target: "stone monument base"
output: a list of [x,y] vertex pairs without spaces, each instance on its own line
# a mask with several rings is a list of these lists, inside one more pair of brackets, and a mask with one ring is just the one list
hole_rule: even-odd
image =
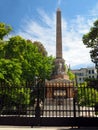
[[52,79],[62,79],[69,80],[69,76],[65,74],[60,74],[52,76]]
[[71,81],[59,78],[57,79],[55,79],[48,81],[45,82],[46,92],[46,98],[56,99],[54,98],[60,99],[73,98],[73,91],[74,91],[73,87],[74,85],[72,81],[71,83]]

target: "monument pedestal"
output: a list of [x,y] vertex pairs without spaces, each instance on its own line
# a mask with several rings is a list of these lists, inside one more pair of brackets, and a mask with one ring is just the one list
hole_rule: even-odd
[[56,58],[54,62],[54,68],[51,78],[54,79],[59,79],[57,78],[65,79],[69,80],[69,76],[67,74],[65,64],[65,60],[60,58]]

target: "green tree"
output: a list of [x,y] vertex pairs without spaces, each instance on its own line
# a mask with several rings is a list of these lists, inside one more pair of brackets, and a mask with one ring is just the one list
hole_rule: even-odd
[[[52,68],[52,60],[51,55],[49,58],[46,54],[45,56],[46,52],[46,51],[40,42],[42,48],[44,49],[40,50],[42,49],[38,49],[41,47],[37,45],[32,43],[30,40],[26,40],[23,38],[19,36],[14,36],[9,39],[9,40],[6,44],[2,44],[2,52],[4,52],[3,57],[3,58],[11,60],[14,58],[14,59],[18,59],[16,60],[21,63],[22,73],[21,77],[21,81],[24,80],[30,81],[34,80],[35,76],[36,76],[42,79],[49,78]],[[2,59],[2,54],[1,57]]]
[[68,75],[70,80],[74,80],[75,78],[75,73],[74,75],[70,69],[69,68],[67,73]]
[[83,42],[87,47],[94,48],[94,46],[96,46],[98,42],[98,20],[97,20],[93,23],[93,27],[91,27],[89,32],[85,34],[84,33],[82,40],[83,38]]
[[27,43],[26,40],[19,36],[14,36],[10,38],[7,45],[5,49],[6,49],[5,52],[6,50],[5,57],[5,58],[10,59],[15,58],[21,60],[22,60],[24,55],[27,50],[26,45],[27,47]]
[[[1,88],[0,93],[0,98],[4,103],[7,102],[6,105],[11,104],[12,101],[15,104],[19,104],[20,102],[20,105],[29,104],[30,102],[30,90],[29,86],[27,89],[24,83],[27,81],[33,82],[36,76],[37,77],[42,80],[49,77],[51,73],[52,65],[52,61],[53,61],[51,56],[49,56],[48,58],[47,53],[43,45],[39,42],[33,43],[29,40],[26,40],[20,36],[14,36],[9,39],[7,40],[9,41],[4,41],[3,38],[6,35],[10,32],[10,28],[6,33],[2,35],[2,30],[0,33],[2,41],[1,39],[0,42],[0,81],[4,81],[6,85],[6,91],[3,91],[3,93]],[[16,85],[19,88],[15,89]],[[10,90],[11,92],[8,91]],[[20,98],[21,96],[21,100]]]
[[0,60],[0,81],[4,81],[10,86],[14,84],[14,85],[18,85],[21,83],[21,79],[20,81],[22,73],[21,64],[18,60],[14,59],[11,60],[7,59],[3,59],[5,58],[1,59]]
[[[85,45],[87,46],[85,47],[91,48],[90,54],[91,58],[94,63],[97,61],[95,60],[98,60],[98,21],[97,19],[93,24],[93,26],[91,27],[89,32],[83,35],[82,39],[84,44]],[[96,59],[96,58],[97,58],[97,59]]]
[[44,56],[47,56],[47,52],[45,48],[41,42],[36,41],[35,40],[33,44],[37,46],[38,47],[38,51]]
[[4,23],[0,22],[0,39],[3,40],[4,36],[8,35],[12,30],[12,27],[11,26]]
[[5,48],[7,44],[7,42],[2,40],[0,40],[0,58],[4,58],[5,56]]
[[87,87],[87,86],[82,85],[78,87],[77,100],[79,105],[82,106],[89,106],[90,107],[95,106],[96,102],[98,102],[98,91],[96,89]]

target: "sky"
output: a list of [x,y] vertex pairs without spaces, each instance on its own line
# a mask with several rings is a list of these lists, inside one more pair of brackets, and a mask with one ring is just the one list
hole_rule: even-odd
[[71,67],[73,69],[78,69],[82,68],[91,67],[95,65],[91,62],[90,54],[89,53],[90,49],[85,46],[82,41],[82,38],[84,34],[88,33],[95,20],[97,20],[98,16],[98,0],[0,0],[0,22],[3,22],[12,26],[13,30],[11,34],[9,35],[12,36],[19,35],[26,39],[29,39],[33,41],[39,41],[43,44],[47,51],[49,56],[51,55],[55,58],[56,50],[56,14],[57,8],[60,8],[62,16],[62,37],[63,55],[64,60],[65,58],[65,63]]

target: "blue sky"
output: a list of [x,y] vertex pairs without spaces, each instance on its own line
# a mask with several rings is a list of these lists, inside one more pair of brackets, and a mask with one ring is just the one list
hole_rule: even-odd
[[51,55],[55,56],[56,34],[56,11],[58,7],[61,9],[62,15],[62,29],[63,53],[63,57],[68,65],[70,64],[71,68],[74,69],[84,67],[88,67],[93,66],[89,54],[89,49],[84,46],[82,42],[82,38],[83,34],[87,33],[95,20],[98,18],[98,0],[48,0],[0,0],[0,21],[9,24],[13,27],[13,31],[10,35],[10,36],[15,35],[20,35],[25,38],[34,41],[38,41],[42,42],[48,52],[49,55]]

